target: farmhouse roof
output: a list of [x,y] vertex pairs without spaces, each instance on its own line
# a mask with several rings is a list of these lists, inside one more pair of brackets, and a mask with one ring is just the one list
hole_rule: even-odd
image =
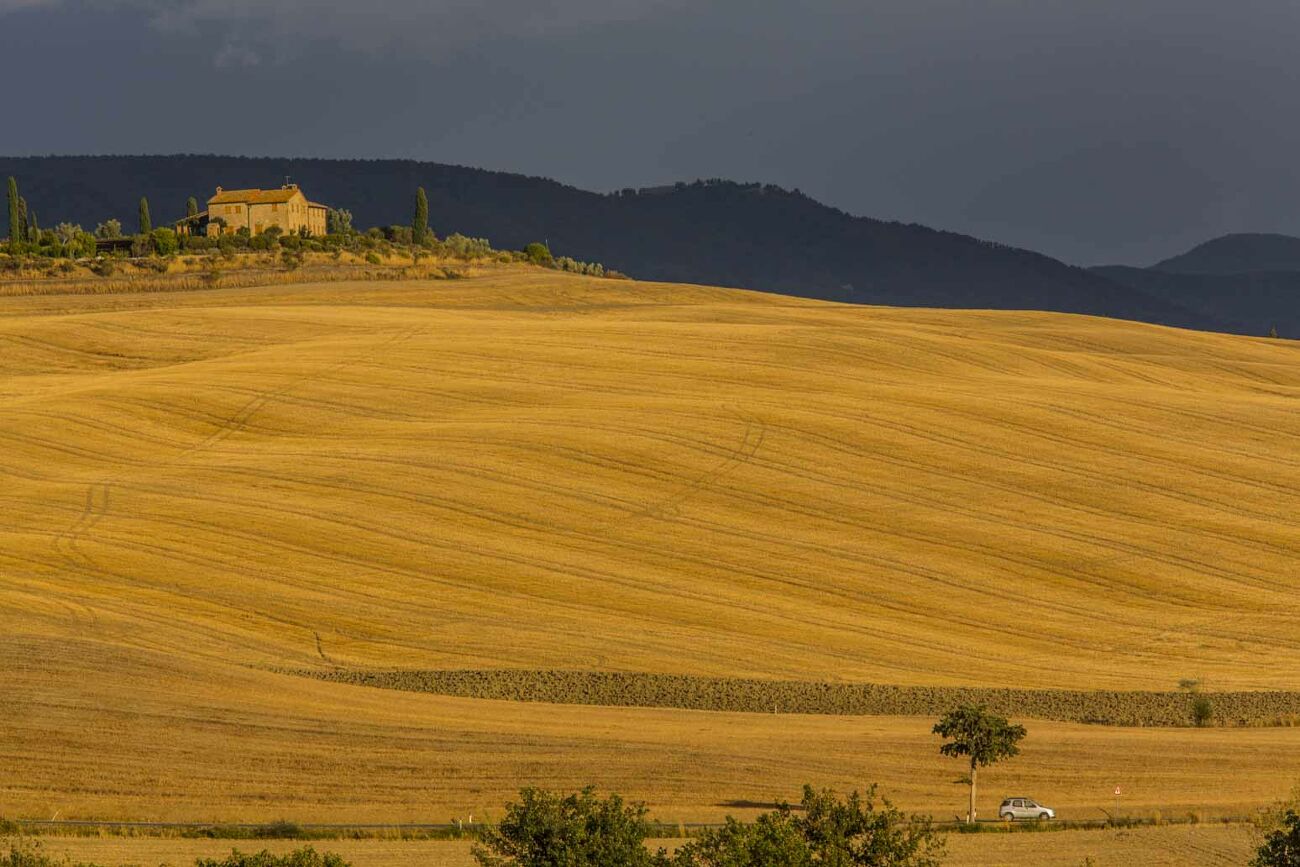
[[253,189],[225,190],[218,188],[216,194],[208,200],[208,205],[229,204],[264,204],[287,203],[302,192],[295,186],[272,190]]

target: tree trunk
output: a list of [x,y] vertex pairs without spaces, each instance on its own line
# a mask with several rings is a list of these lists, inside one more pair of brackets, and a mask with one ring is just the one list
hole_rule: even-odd
[[970,795],[967,819],[968,823],[973,823],[977,820],[976,805],[976,787],[977,767],[976,762],[972,759],[970,774]]

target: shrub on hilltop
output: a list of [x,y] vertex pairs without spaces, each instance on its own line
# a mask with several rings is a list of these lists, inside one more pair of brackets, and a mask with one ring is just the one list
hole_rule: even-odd
[[527,259],[534,264],[545,266],[551,266],[554,261],[551,251],[547,245],[539,242],[534,242],[527,245],[523,251]]

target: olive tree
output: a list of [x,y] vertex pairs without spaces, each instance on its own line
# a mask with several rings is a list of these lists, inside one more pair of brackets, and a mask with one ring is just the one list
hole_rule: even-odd
[[327,234],[334,235],[347,235],[353,232],[351,211],[344,209],[328,209],[327,214]]
[[988,711],[984,705],[965,704],[949,712],[932,729],[933,733],[943,737],[949,741],[940,747],[941,755],[969,759],[969,801],[967,822],[974,823],[977,817],[976,805],[977,769],[1019,755],[1018,743],[1027,735],[1026,729]]
[[116,239],[122,237],[122,225],[119,220],[111,218],[98,224],[94,233],[96,238],[107,239]]

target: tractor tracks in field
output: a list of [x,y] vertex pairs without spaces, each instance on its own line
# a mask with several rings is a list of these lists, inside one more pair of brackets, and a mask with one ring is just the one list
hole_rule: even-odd
[[79,547],[79,543],[99,524],[108,513],[111,505],[112,483],[108,480],[102,480],[91,484],[86,488],[84,505],[76,520],[68,527],[56,535],[53,544],[56,551],[66,564],[74,568],[94,568],[93,562]]
[[[51,545],[58,559],[70,570],[112,581],[132,582],[132,577],[119,571],[106,568],[83,549],[82,545],[111,513],[115,492],[133,487],[125,481],[131,470],[149,466],[145,461],[134,461],[86,485],[82,507],[71,524],[54,534]],[[248,428],[251,422],[260,411],[303,385],[316,381],[332,372],[368,359],[416,336],[423,331],[423,327],[413,326],[402,330],[376,345],[333,362],[320,369],[303,374],[278,387],[261,391],[219,422],[216,429],[199,441],[184,448],[163,465],[177,465],[196,455],[214,447]],[[91,607],[83,605],[92,626],[98,626],[98,617]],[[316,634],[316,649],[322,659],[328,661]]]
[[642,518],[671,519],[680,516],[680,509],[686,502],[705,491],[715,487],[725,478],[743,466],[752,462],[762,448],[767,432],[767,424],[756,416],[748,415],[736,409],[729,409],[730,413],[738,418],[743,425],[741,441],[718,463],[665,497],[633,512],[629,517],[633,519]]

